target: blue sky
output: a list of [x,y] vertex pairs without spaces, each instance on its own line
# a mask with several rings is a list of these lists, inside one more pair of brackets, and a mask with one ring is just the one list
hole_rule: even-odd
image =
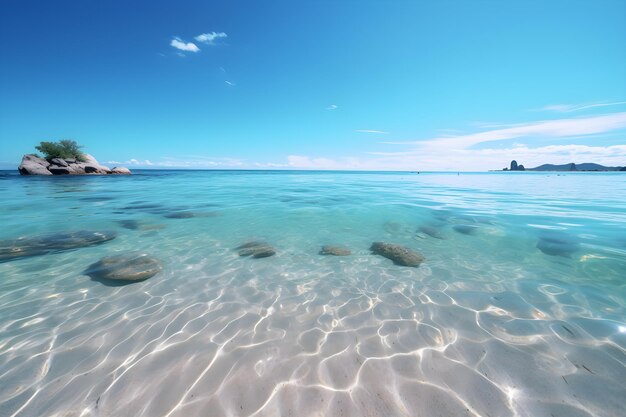
[[136,167],[344,169],[483,170],[505,167],[513,157],[528,167],[543,163],[592,162],[626,166],[626,2],[620,0],[568,1],[195,1],[57,1],[3,0],[0,6],[0,168],[12,168],[41,140],[75,139],[103,163]]

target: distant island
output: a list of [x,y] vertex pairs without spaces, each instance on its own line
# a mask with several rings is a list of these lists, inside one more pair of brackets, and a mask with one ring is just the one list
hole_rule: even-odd
[[626,166],[620,167],[609,167],[594,163],[583,163],[579,164],[571,163],[559,165],[551,164],[544,164],[534,168],[525,168],[524,165],[519,164],[514,160],[510,162],[510,167],[505,167],[500,171],[554,171],[558,172],[585,171],[626,171]]
[[131,174],[130,169],[123,167],[115,167],[111,169],[102,165],[91,155],[84,153],[79,149],[83,147],[72,140],[61,140],[57,142],[42,142],[34,148],[43,154],[43,158],[37,154],[27,154],[23,156],[21,163],[18,169],[21,175],[106,175],[110,174],[127,175]]

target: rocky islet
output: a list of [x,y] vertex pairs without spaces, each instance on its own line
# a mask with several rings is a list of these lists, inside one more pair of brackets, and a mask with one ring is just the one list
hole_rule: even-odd
[[83,154],[85,161],[79,161],[74,158],[52,158],[49,161],[34,154],[28,154],[23,156],[21,163],[18,168],[21,175],[42,175],[46,176],[53,175],[106,175],[110,174],[119,175],[130,175],[131,171],[127,168],[123,167],[118,167],[110,168],[100,164],[91,154]]

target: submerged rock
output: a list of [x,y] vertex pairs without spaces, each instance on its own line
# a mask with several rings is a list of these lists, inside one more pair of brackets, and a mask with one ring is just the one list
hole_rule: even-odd
[[135,253],[133,254],[125,254],[106,257],[88,267],[84,273],[93,279],[98,280],[128,281],[135,282],[145,280],[153,276],[162,271],[162,267],[159,261],[144,253]]
[[554,256],[560,256],[569,258],[575,252],[579,249],[579,244],[575,239],[575,238],[565,233],[553,231],[555,232],[547,232],[540,235],[536,247],[542,252],[547,255]]
[[254,258],[263,258],[272,256],[276,254],[275,250],[272,246],[265,242],[261,241],[251,241],[253,242],[248,242],[241,245],[234,249],[238,250],[238,254],[243,257],[250,256]]
[[179,212],[176,212],[165,214],[164,217],[174,219],[186,219],[190,218],[197,217],[196,213],[192,212],[183,211]]
[[418,252],[400,245],[382,242],[373,242],[370,249],[373,253],[387,258],[393,261],[395,264],[403,266],[417,267],[426,259]]
[[214,212],[205,212],[183,211],[179,211],[177,212],[173,212],[165,214],[164,213],[164,217],[174,219],[184,219],[200,217],[214,217],[219,215]]
[[418,231],[434,238],[441,239],[445,239],[445,238],[440,231],[440,230],[433,226],[425,225],[421,225],[423,226],[418,227]]
[[29,237],[23,237],[12,240],[0,241],[0,262],[23,257],[41,255],[52,252],[57,252],[101,244],[113,239],[118,235],[112,231],[92,232],[94,231],[79,231],[68,233],[57,233],[53,234]]
[[326,245],[321,247],[321,249],[319,253],[322,255],[344,256],[346,256],[351,255],[351,251],[348,249],[343,247],[330,245]]
[[118,223],[119,223],[121,227],[132,230],[138,230],[140,226],[140,222],[136,220],[130,219],[126,219],[128,220],[119,220]]
[[165,228],[165,226],[161,224],[147,224],[135,219],[126,219],[124,220],[118,220],[117,222],[121,227],[132,230],[150,231],[154,231],[159,230]]
[[453,228],[456,232],[467,235],[473,235],[477,232],[478,228],[478,226],[461,224],[462,225],[457,225],[453,226]]

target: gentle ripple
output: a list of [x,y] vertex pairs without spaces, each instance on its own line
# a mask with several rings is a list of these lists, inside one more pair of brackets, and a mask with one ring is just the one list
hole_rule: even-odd
[[[139,171],[131,177],[22,177],[0,172],[0,240],[62,231],[116,230],[118,237],[101,245],[0,262],[0,416],[463,416],[623,416],[626,387],[626,174],[614,173],[500,173],[478,174],[198,171]],[[140,250],[162,260],[164,271],[146,281],[118,287],[91,280],[83,271],[103,256]],[[419,250],[427,259],[419,268],[401,267],[368,252],[372,241],[389,241]],[[262,259],[241,258],[233,248],[250,239],[263,239],[275,247],[278,255]],[[321,245],[337,244],[353,250],[350,257],[327,257],[318,254]],[[170,218],[166,215],[193,212],[197,218]]]

